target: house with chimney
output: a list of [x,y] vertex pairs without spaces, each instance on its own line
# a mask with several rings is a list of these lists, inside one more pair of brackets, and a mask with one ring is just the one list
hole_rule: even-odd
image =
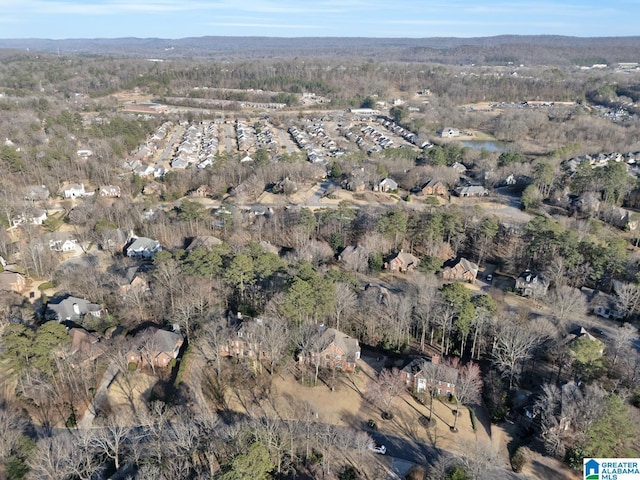
[[98,191],[99,196],[103,198],[119,198],[121,195],[121,190],[119,186],[115,185],[106,185],[100,187]]
[[178,331],[171,331],[158,328],[156,326],[147,328],[135,336],[133,340],[134,345],[127,353],[127,362],[130,364],[135,364],[139,367],[148,367],[153,368],[157,367],[164,368],[172,366],[173,361],[177,360],[184,341],[182,334]]
[[479,268],[478,265],[462,257],[457,260],[447,262],[444,267],[442,273],[443,280],[451,282],[456,281],[461,281],[472,282],[476,280]]
[[332,328],[324,329],[321,325],[321,333],[311,347],[307,352],[301,352],[298,358],[299,364],[317,365],[321,368],[340,370],[351,373],[355,371],[356,363],[360,358],[361,351],[358,340],[344,333]]
[[7,292],[22,293],[26,285],[26,280],[25,276],[19,273],[6,270],[2,270],[0,273],[0,291]]
[[49,320],[55,320],[59,322],[70,321],[80,323],[85,316],[89,315],[93,317],[99,318],[103,315],[104,311],[103,307],[99,304],[93,303],[86,299],[69,295],[62,297],[54,298],[49,301],[45,313],[45,317]]
[[125,249],[126,255],[131,258],[138,258],[149,259],[154,257],[156,253],[162,250],[160,243],[156,240],[145,237],[139,237],[132,235]]
[[384,264],[384,268],[389,270],[393,272],[411,272],[417,267],[419,263],[419,259],[411,254],[401,250],[396,254],[388,258]]
[[455,396],[455,389],[458,376],[458,370],[451,366],[442,363],[439,355],[434,355],[430,357],[422,357],[413,360],[400,370],[400,374],[410,390],[416,393],[426,393],[430,392],[435,395],[443,395],[449,397]]
[[515,287],[516,291],[522,296],[541,297],[546,294],[549,286],[549,282],[542,274],[528,270],[526,270],[520,274],[516,280]]

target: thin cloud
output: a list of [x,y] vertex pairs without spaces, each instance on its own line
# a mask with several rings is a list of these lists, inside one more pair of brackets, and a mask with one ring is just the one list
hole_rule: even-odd
[[209,22],[204,25],[210,26],[225,27],[261,28],[278,29],[325,29],[326,27],[319,25],[311,25],[289,24],[260,23],[233,22]]

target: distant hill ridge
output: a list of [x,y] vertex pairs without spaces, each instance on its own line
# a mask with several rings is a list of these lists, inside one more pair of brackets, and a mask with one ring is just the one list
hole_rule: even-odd
[[501,35],[502,36],[467,38],[370,38],[348,37],[305,37],[293,38],[271,37],[221,37],[211,36],[176,39],[148,38],[80,39],[0,39],[0,48],[33,52],[52,53],[62,55],[101,55],[166,59],[179,58],[209,58],[218,60],[248,58],[289,58],[297,56],[355,56],[385,60],[414,61],[427,61],[456,64],[473,63],[483,64],[522,63],[549,64],[584,64],[640,61],[640,36],[618,37],[577,37],[550,35],[531,36]]

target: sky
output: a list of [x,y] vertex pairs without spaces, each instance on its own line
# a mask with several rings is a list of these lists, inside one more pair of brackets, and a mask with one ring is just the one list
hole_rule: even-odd
[[171,39],[206,36],[333,37],[481,37],[506,34],[535,35],[540,34],[581,36],[640,36],[640,0],[545,0],[539,1],[429,0],[0,0],[0,39],[43,38],[55,39],[78,38],[158,37]]

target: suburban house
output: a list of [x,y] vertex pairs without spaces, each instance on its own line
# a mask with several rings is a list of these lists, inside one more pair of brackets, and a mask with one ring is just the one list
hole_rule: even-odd
[[365,268],[368,264],[368,260],[369,256],[367,252],[364,248],[357,246],[346,246],[338,256],[338,260],[343,263],[347,265],[353,269]]
[[529,270],[522,272],[516,280],[515,286],[516,290],[520,295],[538,297],[544,296],[547,292],[549,286],[549,282],[542,274],[533,272]]
[[113,185],[108,185],[99,187],[99,196],[105,198],[119,198],[121,195],[121,190],[119,186]]
[[360,192],[365,190],[367,185],[365,177],[366,175],[363,166],[352,170],[349,174],[345,184],[344,185],[345,189],[356,192]]
[[153,257],[159,251],[163,249],[157,240],[150,239],[146,237],[140,237],[132,236],[128,244],[125,248],[126,256],[133,258],[143,258],[148,259]]
[[200,186],[190,192],[189,195],[193,197],[202,198],[206,198],[209,194],[209,190],[207,185],[200,185]]
[[64,198],[73,198],[84,197],[89,195],[85,190],[84,184],[69,184],[64,188],[63,193]]
[[122,251],[127,242],[127,233],[123,230],[119,228],[111,228],[113,229],[101,230],[99,242],[99,247],[104,250],[118,251]]
[[129,292],[133,290],[149,290],[149,284],[140,274],[140,270],[139,266],[132,266],[124,270],[119,278],[120,289],[125,295]]
[[374,190],[385,193],[392,191],[398,190],[398,184],[392,179],[387,177],[382,180],[374,186]]
[[184,340],[180,333],[161,329],[156,327],[149,327],[134,337],[135,346],[127,353],[127,362],[135,364],[141,367],[158,367],[163,368],[169,366],[173,360],[177,359]]
[[25,194],[24,196],[25,200],[32,201],[45,201],[50,197],[50,193],[47,187],[43,185],[35,185],[31,186],[27,186],[25,190]]
[[70,351],[71,355],[84,357],[87,360],[92,360],[100,356],[105,350],[104,345],[100,343],[102,339],[96,334],[88,331],[80,327],[74,327],[67,330],[71,338],[71,346]]
[[355,372],[356,361],[360,359],[361,350],[357,339],[355,339],[344,333],[332,328],[324,330],[309,352],[300,355],[298,359],[300,364],[318,365],[322,368],[341,370],[347,372]]
[[434,355],[430,358],[422,358],[414,359],[401,370],[400,374],[404,380],[408,388],[417,393],[422,393],[431,392],[438,395],[445,395],[449,398],[455,394],[455,388],[458,376],[458,370],[450,366],[441,363],[439,355]]
[[222,240],[214,236],[208,236],[198,236],[193,238],[185,250],[185,251],[189,252],[201,248],[209,250],[214,247],[223,244]]
[[585,340],[597,343],[599,347],[600,356],[604,354],[605,346],[603,342],[592,335],[583,327],[579,327],[574,330],[570,332],[568,336],[564,340],[564,344],[570,347],[576,342],[580,340]]
[[485,196],[489,194],[489,191],[485,188],[481,186],[477,185],[470,185],[472,186],[457,187],[454,191],[458,197],[474,197]]
[[261,339],[263,335],[263,329],[270,328],[269,322],[259,318],[249,318],[243,319],[240,313],[238,316],[231,316],[229,320],[231,335],[227,338],[226,342],[222,342],[219,348],[219,352],[221,356],[243,359],[247,358],[264,360],[268,359],[268,355],[261,347]]
[[440,133],[441,138],[447,138],[456,137],[460,136],[460,130],[454,128],[446,127],[448,128],[443,128]]
[[77,240],[71,234],[63,232],[53,232],[43,237],[47,243],[51,251],[66,253],[71,252],[76,250],[77,246]]
[[21,293],[26,285],[26,281],[25,276],[19,273],[4,270],[0,272],[0,291],[9,292]]
[[163,192],[164,190],[164,185],[159,183],[155,181],[152,181],[144,185],[142,192],[143,195],[157,195]]
[[23,224],[42,225],[47,218],[47,214],[45,210],[41,209],[33,208],[34,209],[29,209],[14,217],[11,220],[13,226],[16,227]]
[[99,319],[102,315],[103,311],[102,305],[92,303],[86,299],[70,296],[55,298],[48,303],[45,317],[59,322],[68,321],[78,322],[88,314]]
[[419,259],[412,255],[402,250],[395,255],[389,258],[384,264],[384,268],[389,270],[393,272],[397,271],[400,272],[410,272],[414,270],[419,263]]
[[448,194],[448,190],[446,186],[442,182],[432,179],[422,185],[419,190],[419,194],[424,195],[436,195],[445,196]]
[[459,258],[461,259],[447,262],[442,272],[442,276],[445,281],[462,281],[473,282],[477,278],[478,270],[479,270],[478,265],[464,258]]
[[620,229],[628,231],[635,231],[638,227],[639,224],[638,219],[638,215],[634,214],[630,211],[619,207],[615,207],[608,210],[601,212],[600,216],[602,220]]
[[467,170],[466,166],[463,164],[459,162],[455,162],[450,168],[460,175],[462,175],[466,174]]

